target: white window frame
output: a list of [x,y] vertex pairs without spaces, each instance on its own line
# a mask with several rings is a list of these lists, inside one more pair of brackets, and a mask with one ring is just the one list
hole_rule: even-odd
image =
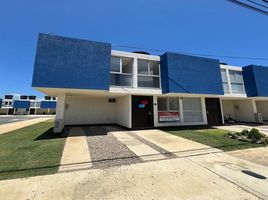
[[229,82],[228,75],[229,73],[227,69],[223,68],[220,69],[222,74],[222,71],[225,71],[226,81],[223,81],[223,78],[222,80],[222,84],[226,84],[227,86],[228,91],[224,91],[224,93],[231,93],[230,83],[229,85],[228,80]]
[[[137,87],[140,88],[148,88],[153,89],[151,88],[157,89],[161,89],[161,78],[160,63],[159,61],[149,60],[138,58],[137,60]],[[158,77],[159,81],[159,87],[146,87],[138,86],[139,85],[138,80],[139,76],[144,77]],[[148,74],[139,74],[139,68],[138,61],[141,60],[148,62],[146,63],[148,63],[147,66],[147,70]],[[159,74],[157,75],[150,74],[150,62],[158,62],[158,66]]]
[[[243,76],[242,71],[234,70],[232,69],[230,69],[229,68],[228,73],[230,84],[229,83],[231,93],[234,94],[245,94],[245,90]],[[231,82],[230,77],[230,71],[235,72],[240,72],[242,77],[242,83]],[[241,92],[233,92],[232,84],[237,84],[242,85],[243,91]]]
[[[157,97],[157,106],[158,104],[158,99],[166,99],[166,104],[167,110],[158,110],[158,106],[157,109],[157,111],[160,112],[171,112],[175,111],[173,112],[179,111],[180,112],[181,111],[180,106],[181,102],[180,101],[180,97]],[[172,98],[177,98],[179,105],[179,106],[178,110],[170,110],[169,98],[170,100]]]
[[[116,56],[112,56],[110,57],[115,57],[120,59],[120,61],[119,72],[113,71],[110,69],[110,74],[125,75],[131,76],[132,78],[132,84],[129,86],[112,85],[110,83],[110,86],[115,87],[133,87],[134,77],[133,79],[134,73],[134,58],[128,57]],[[132,61],[132,73],[123,73],[122,67],[123,69],[123,63],[122,58],[124,58],[131,59]]]
[[[202,120],[200,121],[204,122],[205,120],[203,114],[202,102],[202,98],[198,97],[183,97],[182,100],[182,108],[183,116],[185,116],[184,114],[188,112],[188,113],[191,112],[193,113],[194,112],[198,113],[197,112],[201,114]],[[183,99],[191,99],[189,98],[194,99],[199,99],[200,105],[200,110],[190,109],[184,109],[183,106]],[[197,123],[195,122],[186,122],[187,123]],[[184,122],[185,122],[185,118],[184,117]]]

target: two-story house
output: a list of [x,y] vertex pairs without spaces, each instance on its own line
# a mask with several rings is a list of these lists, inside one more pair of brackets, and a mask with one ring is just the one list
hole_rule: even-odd
[[264,119],[268,121],[268,68],[259,66],[238,67],[220,64],[219,60],[168,52],[160,56],[147,54],[143,52],[128,52],[111,50],[111,44],[107,43],[76,39],[47,34],[39,34],[33,76],[32,87],[50,96],[56,96],[58,101],[56,111],[56,117],[54,131],[61,132],[66,125],[105,124],[116,124],[133,129],[169,126],[210,125],[219,125],[231,120],[245,122],[259,122],[261,112]]

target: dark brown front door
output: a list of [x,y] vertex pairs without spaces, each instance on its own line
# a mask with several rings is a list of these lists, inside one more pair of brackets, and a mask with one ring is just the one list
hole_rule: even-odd
[[218,98],[206,98],[205,101],[206,105],[206,109],[208,125],[221,125],[222,123],[222,119],[220,106],[220,102]]
[[153,98],[150,96],[132,96],[132,128],[149,128],[153,127]]

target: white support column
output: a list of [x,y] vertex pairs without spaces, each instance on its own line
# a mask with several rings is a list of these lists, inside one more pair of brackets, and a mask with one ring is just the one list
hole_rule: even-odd
[[64,116],[65,110],[66,98],[66,94],[60,94],[57,99],[58,101],[57,100],[56,115],[55,120],[54,131],[55,133],[59,133],[63,130],[64,126]]
[[157,101],[157,97],[155,94],[153,97],[153,112],[154,116],[153,114],[154,118],[154,127],[156,127],[158,123],[158,108]]
[[180,123],[183,124],[184,122],[183,108],[183,104],[182,97],[179,97],[179,108],[180,114],[179,112],[180,118]]
[[129,102],[129,106],[128,107],[129,111],[128,109],[129,113],[129,128],[132,128],[132,96],[130,95],[128,96],[129,100],[128,98]]
[[226,69],[227,83],[229,89],[229,93],[232,94],[231,82],[230,81],[229,69]]
[[134,58],[133,65],[133,86],[134,88],[138,88],[138,59],[136,58]]
[[220,104],[220,108],[222,120],[222,124],[225,124],[224,117],[223,109],[222,102],[221,98],[219,98]]
[[207,124],[208,123],[207,120],[207,114],[205,101],[205,97],[201,97],[202,112],[202,115],[204,123]]
[[252,99],[253,112],[256,113],[257,113],[257,109],[255,99]]

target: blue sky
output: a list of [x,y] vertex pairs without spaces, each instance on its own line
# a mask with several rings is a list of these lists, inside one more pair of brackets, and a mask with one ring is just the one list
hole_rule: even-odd
[[[48,32],[60,35],[84,39],[108,42],[112,43],[114,49],[129,50],[118,46],[122,45],[142,47],[146,49],[162,49],[167,51],[182,52],[250,57],[261,57],[268,58],[268,16],[240,7],[223,0],[138,0],[133,1],[123,0],[100,0],[96,1],[82,0],[49,0],[43,1],[29,0],[25,1],[19,0],[9,0],[0,2],[0,66],[1,70],[0,79],[0,94],[11,93],[20,93],[42,95],[31,88],[31,83],[37,36],[39,32],[48,33]],[[220,58],[221,61],[229,64],[242,66],[252,64],[268,65],[268,60],[252,60],[226,59]],[[161,54],[161,52],[150,52],[156,54]]]

